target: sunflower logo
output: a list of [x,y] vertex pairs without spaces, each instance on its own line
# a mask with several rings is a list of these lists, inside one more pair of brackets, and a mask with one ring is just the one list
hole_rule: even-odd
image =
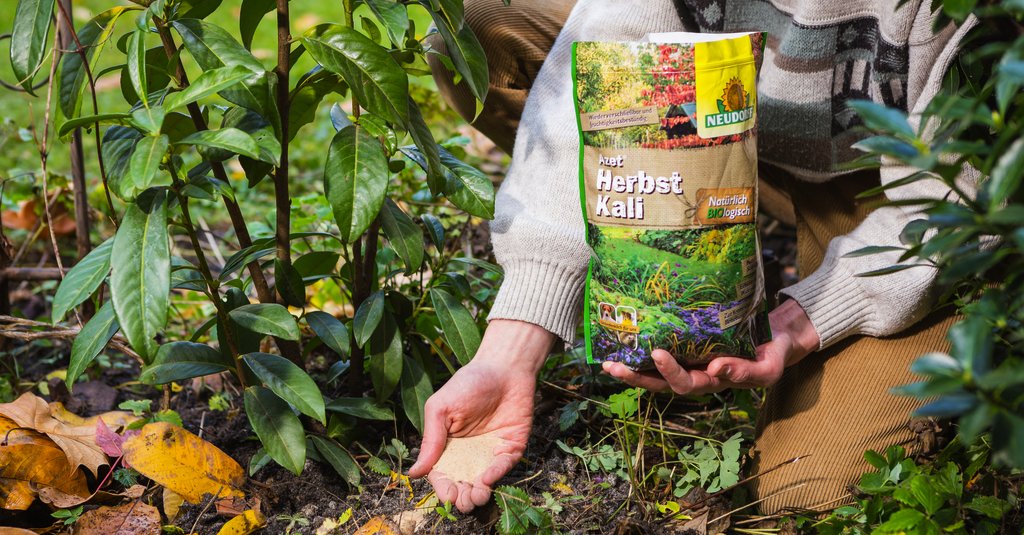
[[732,78],[726,85],[720,102],[725,111],[729,112],[734,111],[739,111],[747,107],[749,99],[749,95],[744,89],[742,82],[736,78]]

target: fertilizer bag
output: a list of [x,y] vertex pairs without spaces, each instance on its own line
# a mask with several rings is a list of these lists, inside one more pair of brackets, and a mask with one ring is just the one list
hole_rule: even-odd
[[756,346],[768,339],[760,248],[757,234],[756,74],[762,51],[763,33],[744,34],[653,34],[648,42],[576,42],[573,49],[574,94],[580,139],[580,188],[589,245],[593,248],[585,296],[586,347],[588,362],[619,361],[637,370],[654,366],[649,356],[655,348],[669,351],[684,365],[699,366],[720,355],[753,357]]

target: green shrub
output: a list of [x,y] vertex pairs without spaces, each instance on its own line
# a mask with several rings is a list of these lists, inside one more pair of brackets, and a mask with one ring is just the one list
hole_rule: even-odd
[[[96,130],[102,178],[91,186],[106,193],[105,213],[117,223],[116,233],[71,269],[54,296],[53,322],[61,322],[83,302],[92,301],[98,311],[85,325],[73,346],[67,381],[71,388],[116,332],[123,334],[142,367],[141,380],[155,386],[226,371],[242,385],[248,419],[270,458],[299,474],[310,443],[355,485],[359,475],[347,453],[329,439],[345,439],[354,419],[391,420],[399,407],[402,418],[421,430],[424,403],[435,381],[471,359],[480,341],[478,322],[501,270],[483,261],[456,257],[448,251],[442,217],[466,220],[442,199],[473,217],[491,218],[495,193],[489,178],[437,144],[417,100],[437,98],[417,88],[415,78],[428,76],[425,45],[416,37],[411,17],[429,15],[452,54],[448,60],[479,101],[485,99],[488,83],[483,50],[463,22],[462,2],[368,0],[340,2],[341,23],[323,23],[291,37],[288,2],[244,1],[237,19],[220,0],[137,0],[134,5],[115,2],[77,31],[81,48],[63,55],[51,83],[37,94],[54,102],[52,132],[64,139],[77,129]],[[65,18],[52,0],[19,0],[13,31],[25,45],[12,54],[12,68],[26,89],[44,76],[36,72],[50,53],[51,14]],[[238,243],[223,265],[213,263],[201,241],[195,210],[225,210]],[[182,335],[170,330],[168,318],[180,291],[202,296],[212,312]],[[266,14],[277,11],[277,58],[271,69],[252,53],[251,42]],[[329,121],[336,133],[315,157],[290,151],[309,123]],[[94,98],[97,78],[119,74],[124,101],[113,109],[99,109]],[[297,170],[289,160],[322,168],[323,184],[295,198]],[[320,345],[332,363],[326,380],[318,384],[305,370],[305,355]],[[243,201],[254,191],[273,200],[273,216],[245,219]],[[342,318],[318,309],[323,293],[336,297]],[[345,376],[341,397],[327,399],[320,387]],[[213,20],[239,20],[238,29],[219,26]],[[170,242],[191,244],[177,257]],[[300,415],[323,426],[304,425]],[[307,429],[320,429],[307,443]],[[305,61],[306,73],[291,72]],[[372,384],[373,398],[362,397]]]

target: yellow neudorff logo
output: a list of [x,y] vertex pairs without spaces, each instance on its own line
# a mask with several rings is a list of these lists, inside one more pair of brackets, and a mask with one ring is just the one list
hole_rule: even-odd
[[706,127],[715,127],[735,124],[747,121],[753,117],[753,109],[749,92],[745,91],[742,82],[737,78],[732,78],[727,84],[721,98],[717,100],[718,113],[705,116]]
[[698,121],[697,128],[699,137],[710,138],[743,133],[754,126],[756,110],[756,72],[749,35],[735,38],[694,44],[695,82]]

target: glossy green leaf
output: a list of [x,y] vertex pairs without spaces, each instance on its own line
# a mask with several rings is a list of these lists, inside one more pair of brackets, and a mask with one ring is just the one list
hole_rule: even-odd
[[856,111],[867,127],[876,131],[898,135],[905,139],[911,140],[915,138],[914,132],[910,125],[904,112],[869,100],[854,100],[847,103],[855,111]]
[[223,0],[179,0],[177,8],[177,16],[183,18],[203,19],[215,12],[217,8],[221,5]]
[[193,19],[182,19],[172,23],[179,34],[185,47],[204,71],[230,66],[242,66],[252,71],[252,75],[242,84],[233,88],[221,90],[219,94],[228,101],[261,114],[275,125],[275,132],[281,128],[276,123],[279,119],[276,104],[276,96],[271,88],[270,77],[262,63],[258,60],[225,30],[213,24]]
[[128,123],[149,135],[155,135],[161,131],[166,114],[165,109],[161,106],[148,107],[139,108],[132,112]]
[[244,394],[244,405],[250,423],[269,456],[282,466],[297,475],[301,474],[306,457],[306,443],[304,430],[299,419],[288,404],[268,389],[261,387],[248,387]]
[[405,43],[405,36],[409,23],[409,18],[407,8],[403,3],[392,0],[366,0],[366,3],[380,23],[384,26],[390,40],[396,47],[403,47]]
[[[64,118],[73,119],[79,116],[86,76],[81,54],[70,53],[63,55],[58,71],[57,86],[59,90],[59,108]],[[77,31],[78,40],[85,49],[85,56],[92,64],[92,59],[99,53],[107,42],[111,40],[111,37],[116,21],[125,13],[138,7],[119,6],[103,12],[92,19]]]
[[146,58],[147,51],[145,39],[149,30],[137,29],[131,33],[128,41],[127,64],[127,69],[131,83],[137,95],[141,100],[144,106],[148,107],[148,88]]
[[384,308],[384,292],[378,291],[369,296],[359,307],[355,314],[353,321],[353,332],[357,346],[363,347],[380,325],[383,318]]
[[431,214],[422,214],[421,219],[426,229],[428,235],[438,251],[443,251],[445,246],[445,231],[443,225],[437,217]]
[[874,136],[862,140],[854,144],[852,147],[861,151],[890,156],[898,159],[902,161],[909,161],[919,156],[920,152],[914,145],[898,139],[886,136]]
[[253,76],[252,70],[246,66],[238,65],[216,68],[205,71],[193,80],[188,87],[179,92],[173,93],[167,96],[164,102],[164,107],[167,111],[171,111],[228,89]]
[[97,124],[124,124],[131,115],[126,113],[107,113],[81,117],[64,122],[60,127],[58,134],[61,137],[66,136],[76,129],[86,127],[92,127]]
[[466,24],[459,27],[452,27],[441,13],[432,12],[436,27],[444,42],[449,57],[456,70],[462,77],[470,91],[478,101],[483,102],[486,98],[489,87],[489,76],[486,55],[482,46],[470,27]]
[[402,373],[403,363],[403,346],[400,332],[396,330],[387,349],[380,353],[370,355],[368,366],[369,372],[377,400],[382,401],[390,397],[397,387]]
[[113,306],[111,301],[107,301],[97,312],[89,322],[85,324],[74,340],[65,381],[70,391],[76,381],[106,346],[119,328]]
[[434,392],[430,379],[419,362],[413,358],[406,358],[402,369],[401,380],[401,393],[403,408],[406,415],[415,428],[421,433],[423,432],[424,406],[427,400]]
[[326,409],[332,412],[336,412],[362,419],[372,420],[389,421],[394,420],[395,416],[392,410],[385,405],[371,398],[338,398],[327,404]]
[[264,243],[257,243],[240,251],[229,257],[221,271],[219,279],[223,281],[228,279],[234,273],[251,263],[276,253],[276,248],[272,244],[268,245]]
[[276,9],[276,0],[243,0],[240,8],[239,17],[240,35],[242,39],[242,43],[244,47],[251,50],[252,41],[258,27],[267,14]]
[[374,114],[389,118],[398,125],[404,124],[408,118],[408,76],[387,51],[359,32],[351,28],[334,24],[324,24],[315,27],[305,33],[303,40],[310,54],[326,69],[344,78],[361,105]]
[[117,126],[112,126],[104,131],[102,152],[107,170],[109,189],[119,196],[124,182],[128,181],[127,175],[132,156],[138,143],[142,139],[143,135],[133,128]]
[[429,293],[448,345],[461,363],[465,365],[472,359],[479,347],[481,338],[478,328],[469,310],[460,302],[448,293],[438,288],[432,288]]
[[475,168],[459,160],[449,152],[443,149],[439,149],[441,162],[450,171],[448,183],[445,188],[445,193],[449,200],[458,207],[472,215],[487,219],[492,219],[494,215],[494,207],[495,191],[492,183],[488,177]]
[[409,106],[409,121],[408,130],[423,159],[421,165],[426,172],[428,185],[432,194],[436,195],[444,192],[446,177],[445,169],[441,164],[439,148],[432,134],[423,117],[419,106],[410,99]]
[[289,306],[302,307],[305,305],[305,286],[301,276],[298,272],[292,265],[281,262],[280,259],[275,259],[274,265],[275,283],[275,289],[281,297],[283,303]]
[[920,375],[952,376],[958,376],[962,373],[963,369],[960,363],[955,359],[949,355],[943,353],[933,352],[924,355],[915,360],[911,365],[910,372]]
[[241,326],[258,333],[269,335],[288,340],[299,340],[300,334],[295,318],[284,306],[272,303],[265,304],[254,304],[244,305],[229,312],[231,319]]
[[12,69],[18,83],[30,94],[34,94],[32,86],[36,73],[44,61],[55,0],[19,0],[17,5],[10,43],[17,43],[17,46],[10,46],[10,57]]
[[[216,130],[206,130],[197,132],[179,141],[179,145],[192,145],[220,149],[258,160],[264,160],[265,156],[261,152],[260,148],[255,139],[245,132],[236,128],[227,127]],[[266,163],[277,164],[272,160]]]
[[303,78],[290,94],[289,139],[294,139],[303,126],[314,122],[320,105],[325,97],[333,92],[343,94],[347,91],[347,84],[337,75],[318,66],[315,71]]
[[140,376],[140,381],[147,384],[165,384],[232,370],[232,365],[221,352],[207,345],[191,342],[180,341],[165,344],[160,347],[152,364],[144,368]]
[[388,162],[382,147],[378,140],[368,135],[362,127],[353,124],[338,132],[331,143],[326,160],[325,175],[325,193],[330,204],[343,241],[348,244],[357,239],[370,225],[377,216],[386,196],[389,177]]
[[94,249],[66,273],[57,290],[53,300],[52,309],[52,323],[62,321],[68,311],[82,303],[100,287],[110,270],[110,257],[114,239],[108,239]]
[[165,326],[169,307],[170,273],[170,253],[168,235],[166,194],[161,191],[155,191],[129,204],[114,240],[110,261],[112,266],[110,283],[111,297],[115,311],[123,333],[135,351],[148,363],[155,354],[155,337]]
[[342,360],[332,364],[328,370],[327,374],[326,383],[331,384],[335,383],[351,366],[350,361]]
[[293,266],[307,283],[311,279],[319,279],[329,277],[336,271],[340,255],[332,251],[313,251],[298,258],[294,261]]
[[338,354],[342,356],[348,356],[350,349],[350,341],[348,331],[343,323],[332,315],[322,311],[313,311],[305,315],[308,324],[317,336],[325,345]]
[[306,372],[295,364],[281,356],[264,353],[251,353],[241,358],[249,368],[263,383],[267,387],[282,399],[291,404],[302,413],[314,418],[326,425],[326,418],[323,398],[318,387]]
[[996,164],[986,185],[990,199],[990,210],[997,210],[1011,195],[1020,190],[1021,184],[1024,179],[1024,138],[1016,140],[1003,154]]
[[120,183],[119,196],[123,199],[131,199],[153,186],[169,186],[172,182],[169,174],[160,174],[160,165],[169,147],[169,138],[165,135],[158,136],[145,136],[137,143],[131,158],[126,176]]
[[314,435],[310,437],[316,449],[332,468],[352,487],[358,487],[361,480],[361,472],[357,464],[349,453],[343,449],[332,440]]
[[927,416],[941,418],[945,418],[956,417],[974,408],[979,402],[978,398],[972,394],[962,393],[964,394],[953,394],[942,396],[938,399],[932,402],[926,404],[913,412],[914,416]]
[[406,273],[410,274],[418,270],[422,264],[424,259],[425,248],[422,230],[405,212],[390,199],[387,199],[381,212],[381,222],[384,232],[393,248],[406,265]]

